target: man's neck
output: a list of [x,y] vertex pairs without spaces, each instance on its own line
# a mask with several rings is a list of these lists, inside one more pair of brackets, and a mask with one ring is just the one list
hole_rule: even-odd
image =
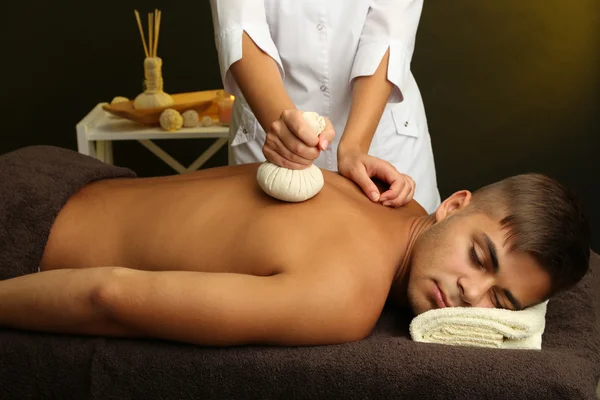
[[396,271],[390,292],[389,297],[393,302],[399,305],[407,307],[409,306],[407,295],[408,282],[410,274],[412,255],[415,243],[421,234],[435,223],[435,215],[431,214],[423,217],[416,218],[412,223],[410,229],[405,253],[403,258]]

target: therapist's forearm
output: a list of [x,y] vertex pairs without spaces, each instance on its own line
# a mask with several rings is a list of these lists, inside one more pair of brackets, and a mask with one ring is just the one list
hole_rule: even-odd
[[387,69],[389,57],[389,49],[384,56],[377,69],[373,75],[360,77],[356,78],[354,83],[351,108],[345,129],[340,142],[339,151],[342,152],[349,150],[359,150],[367,154],[376,130],[394,85],[387,78]]
[[231,66],[230,70],[253,113],[266,132],[272,123],[278,119],[284,110],[296,108],[286,91],[276,62],[259,48],[245,32],[243,32],[242,43],[242,58]]

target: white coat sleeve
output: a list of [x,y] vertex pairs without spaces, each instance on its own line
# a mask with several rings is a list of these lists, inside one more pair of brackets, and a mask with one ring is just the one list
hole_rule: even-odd
[[276,61],[282,78],[285,76],[278,50],[271,36],[266,16],[264,0],[211,0],[211,7],[215,41],[218,54],[221,76],[225,91],[235,95],[240,95],[239,89],[229,70],[231,65],[242,58],[242,37],[244,30],[258,47]]
[[361,35],[351,73],[350,84],[356,77],[373,75],[389,47],[390,52],[389,57],[387,78],[394,86],[389,102],[402,102],[402,90],[410,75],[410,65],[414,48],[416,34],[424,0],[372,0],[369,10]]

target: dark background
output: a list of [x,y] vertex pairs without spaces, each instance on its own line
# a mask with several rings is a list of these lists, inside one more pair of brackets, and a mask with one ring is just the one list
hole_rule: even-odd
[[[426,0],[412,66],[424,98],[432,139],[442,197],[462,188],[473,189],[510,175],[531,171],[542,172],[561,180],[581,196],[592,218],[593,248],[600,252],[600,23],[600,0]],[[23,0],[5,5],[0,38],[1,116],[0,153],[35,144],[47,144],[76,149],[75,125],[99,102],[110,101],[116,94],[132,98],[142,91],[144,54],[133,11],[137,7],[145,24],[147,15],[155,6],[163,11],[158,52],[164,63],[165,91],[172,93],[221,88],[221,84],[208,0],[166,2],[109,0],[99,3],[76,1],[49,2]],[[136,142],[116,142],[114,146],[114,163],[134,169],[141,176],[172,174],[173,170]],[[202,140],[174,140],[160,142],[163,148],[185,164],[193,161],[211,142]],[[225,164],[227,150],[223,149],[205,167]]]

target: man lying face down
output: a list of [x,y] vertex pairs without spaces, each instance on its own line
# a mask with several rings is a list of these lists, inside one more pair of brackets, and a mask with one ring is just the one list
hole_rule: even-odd
[[[472,193],[464,189],[445,199],[435,213],[429,216],[415,200],[398,209],[371,202],[353,182],[335,173],[323,170],[325,185],[318,195],[304,203],[284,203],[265,196],[256,183],[257,164],[214,168],[184,175],[150,178],[126,177],[96,180],[75,191],[54,217],[39,265],[31,265],[31,273],[0,281],[0,326],[49,332],[130,337],[150,337],[216,346],[252,344],[293,345],[325,345],[361,340],[370,334],[387,300],[418,314],[434,308],[459,306],[494,307],[516,310],[535,305],[578,282],[588,270],[590,233],[587,218],[574,196],[557,182],[542,175],[528,174],[508,178]],[[67,150],[51,149],[65,166],[98,161]],[[0,176],[19,176],[19,168],[5,161],[0,168]],[[22,163],[43,163],[26,155],[27,150],[18,150]],[[102,164],[101,168],[117,168]]]

